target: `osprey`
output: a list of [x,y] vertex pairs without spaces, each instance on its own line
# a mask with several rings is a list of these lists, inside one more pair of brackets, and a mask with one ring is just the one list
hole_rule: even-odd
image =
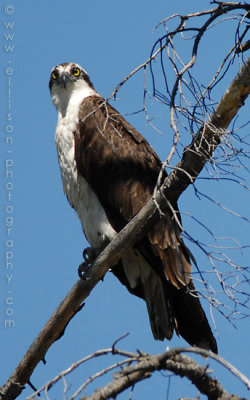
[[[64,191],[70,204],[78,214],[84,233],[92,248],[101,250],[140,210],[152,195],[162,166],[160,159],[143,136],[122,117],[94,88],[87,73],[79,64],[65,63],[53,67],[49,83],[52,100],[58,111],[58,121],[56,129],[56,143]],[[182,336],[190,345],[210,349],[217,354],[217,344],[199,300],[190,275],[191,271],[190,253],[183,241],[178,224],[169,212],[139,241],[123,254],[118,264],[112,267],[112,272],[131,293],[145,300],[149,316],[152,332],[155,339],[162,340],[172,338],[174,331]],[[178,216],[178,205],[173,205]]]

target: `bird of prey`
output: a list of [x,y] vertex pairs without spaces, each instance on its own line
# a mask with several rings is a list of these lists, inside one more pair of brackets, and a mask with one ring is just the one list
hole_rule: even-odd
[[[162,166],[160,159],[144,137],[132,126],[96,91],[87,73],[80,65],[72,63],[64,63],[53,67],[51,74],[49,84],[52,101],[58,111],[58,120],[55,137],[64,191],[70,204],[78,214],[84,233],[92,248],[101,249],[136,215],[152,195]],[[169,210],[147,234],[124,253],[117,265],[112,267],[112,272],[131,293],[145,300],[153,335],[157,340],[171,339],[174,331],[185,339],[190,345],[212,350],[217,354],[217,345],[191,279],[191,270],[190,253],[183,241],[179,225]],[[177,203],[174,207],[178,216]],[[167,176],[164,171],[163,179]]]

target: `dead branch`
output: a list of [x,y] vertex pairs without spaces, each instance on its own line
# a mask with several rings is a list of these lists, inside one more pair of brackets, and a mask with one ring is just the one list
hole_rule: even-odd
[[46,352],[53,343],[62,336],[67,325],[73,316],[82,308],[83,302],[98,282],[106,273],[111,266],[116,264],[122,253],[144,234],[157,219],[158,213],[157,203],[163,211],[167,206],[166,197],[170,203],[174,203],[188,186],[193,183],[209,158],[211,157],[215,148],[219,145],[227,127],[242,106],[250,91],[250,58],[246,63],[234,80],[221,100],[210,121],[198,132],[190,146],[184,151],[182,160],[166,179],[162,187],[155,194],[155,198],[149,200],[140,212],[134,218],[116,237],[97,258],[87,273],[85,280],[79,280],[58,307],[32,344],[16,369],[6,383],[0,390],[1,399],[14,399],[20,394],[39,361],[44,360]]
[[92,395],[81,397],[81,400],[102,400],[116,397],[120,393],[129,387],[133,386],[134,384],[151,376],[152,372],[159,370],[166,370],[171,371],[182,377],[185,376],[190,379],[192,383],[196,385],[200,392],[207,395],[208,399],[216,399],[220,398],[225,400],[230,399],[230,395],[225,391],[217,380],[210,377],[207,373],[206,368],[202,367],[190,358],[186,356],[178,355],[172,355],[170,358],[165,352],[156,356],[147,355],[141,358],[136,365],[126,367],[114,375],[114,380],[105,386],[96,390]]
[[197,348],[176,348],[157,355],[146,354],[140,351],[137,353],[130,353],[116,349],[113,348],[101,350],[88,356],[76,363],[66,370],[61,372],[57,377],[47,383],[40,389],[27,399],[31,400],[36,398],[36,396],[44,391],[47,393],[54,383],[61,379],[65,378],[70,372],[81,364],[93,358],[109,354],[126,357],[125,359],[105,368],[89,378],[79,388],[69,399],[74,400],[80,393],[84,389],[94,380],[116,368],[118,371],[113,374],[114,379],[104,386],[98,389],[91,395],[81,397],[81,400],[102,400],[116,397],[120,393],[126,389],[135,385],[135,383],[148,378],[156,371],[170,371],[181,377],[185,377],[193,383],[201,393],[206,395],[208,399],[212,400],[220,398],[222,400],[235,400],[240,399],[236,396],[230,395],[222,386],[215,377],[210,376],[212,371],[209,368],[208,364],[204,367],[189,357],[182,355],[183,352],[189,352],[212,358],[220,363],[236,375],[250,390],[250,381],[220,356],[212,354],[205,350]]
[[[150,199],[140,212],[134,218],[99,255],[87,273],[84,280],[79,280],[58,307],[32,344],[19,364],[9,379],[0,389],[0,399],[15,399],[22,391],[25,384],[29,382],[30,377],[39,362],[44,359],[47,352],[51,345],[62,336],[67,325],[77,312],[81,310],[84,301],[98,282],[106,273],[111,265],[115,265],[123,252],[147,232],[159,217],[159,212],[172,207],[188,186],[194,182],[206,163],[212,156],[215,149],[219,146],[228,126],[243,105],[250,92],[250,60],[249,58],[224,95],[209,121],[203,125],[193,139],[191,144],[185,149],[181,160],[166,179],[162,187],[154,192],[154,198]],[[162,44],[158,50],[153,53],[149,59],[125,78],[113,93],[114,96],[121,86],[125,82],[140,69],[145,68],[171,41],[173,34],[178,31],[183,31],[184,21],[198,14],[197,13],[184,17],[180,17],[181,21],[176,31],[168,34],[168,41]],[[233,3],[213,2],[220,5],[215,9],[199,13],[201,15],[217,13],[219,15],[230,10],[240,8],[248,11],[247,18],[249,18],[249,5],[242,3]],[[203,29],[197,37],[195,50],[192,57],[196,56],[198,43],[203,32],[209,24],[205,24]],[[178,76],[175,86],[176,90],[181,76],[188,69],[185,65],[180,75],[176,69]],[[172,93],[171,105],[174,106],[174,98],[176,91]],[[193,66],[193,57],[188,66]],[[237,43],[238,49],[242,43]],[[174,117],[172,122],[174,126]]]
[[225,136],[227,127],[236,115],[238,111],[243,105],[250,92],[250,59],[248,59],[239,73],[229,87],[215,110],[209,122],[203,126],[194,138],[190,146],[189,146],[184,150],[182,159],[171,173],[164,183],[164,192],[170,202],[178,199],[182,192],[192,183],[193,183],[203,168],[206,162],[209,160],[217,146],[221,143],[222,138]]

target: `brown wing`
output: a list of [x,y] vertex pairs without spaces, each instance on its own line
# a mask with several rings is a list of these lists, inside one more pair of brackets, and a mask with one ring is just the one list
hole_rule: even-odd
[[[161,167],[161,162],[157,155],[143,136],[132,127],[121,115],[102,98],[95,96],[85,98],[81,106],[79,114],[81,118],[79,124],[79,129],[75,137],[76,146],[75,151],[77,166],[79,171],[87,180],[101,201],[111,224],[116,231],[121,230],[143,206],[152,195]],[[146,258],[150,260],[153,267],[158,269],[158,273],[163,276],[175,286],[179,288],[188,283],[191,267],[187,250],[182,240],[179,228],[171,215],[166,215],[153,228],[148,234],[146,239],[140,242],[137,246]]]
[[[97,195],[113,228],[118,231],[124,227],[152,195],[161,167],[161,161],[143,136],[132,127],[118,112],[99,96],[92,96],[85,99],[81,106],[79,114],[79,128],[75,135],[75,154],[78,171],[85,177]],[[194,288],[190,275],[191,267],[189,259],[189,252],[182,240],[180,229],[171,215],[167,213],[151,230],[146,237],[135,245],[146,260],[162,279],[162,284],[164,288],[165,304],[158,302],[154,287],[151,294],[147,297],[141,281],[135,288],[131,288],[121,262],[112,271],[128,289],[132,293],[145,299],[154,308],[149,313],[153,333],[156,339],[162,340],[166,337],[170,339],[174,329],[186,339],[190,344],[208,349],[217,352],[217,346],[206,317]],[[166,307],[166,328],[163,327],[165,323],[159,323],[159,319]],[[178,214],[177,204],[174,208]]]

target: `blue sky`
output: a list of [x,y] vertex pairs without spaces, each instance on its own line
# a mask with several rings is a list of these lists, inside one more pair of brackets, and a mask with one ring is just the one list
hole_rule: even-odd
[[[0,358],[1,384],[7,379],[54,310],[77,280],[77,268],[81,261],[82,250],[87,246],[80,224],[63,193],[54,140],[57,114],[51,102],[48,87],[50,72],[54,65],[67,61],[77,62],[87,70],[97,90],[105,97],[109,96],[118,83],[130,72],[149,57],[153,45],[160,33],[152,31],[161,20],[175,13],[184,14],[210,8],[209,1],[189,0],[166,1],[138,0],[128,2],[89,0],[61,0],[37,2],[29,0],[4,2],[4,5],[14,5],[13,13],[8,15],[2,4],[0,11],[1,31],[1,66],[0,83],[3,89],[0,100],[1,110],[1,136],[0,205],[1,225],[0,229],[1,251],[0,303],[1,307],[0,344]],[[128,293],[109,272],[87,299],[85,307],[70,323],[63,338],[52,346],[46,356],[47,364],[38,366],[30,380],[37,388],[79,359],[99,349],[110,347],[115,340],[126,332],[131,333],[119,346],[133,352],[138,348],[146,352],[155,353],[162,352],[168,346],[173,347],[186,345],[182,339],[175,337],[170,343],[153,341],[145,304]],[[179,201],[185,227],[192,237],[214,244],[210,235],[188,215],[191,214],[208,226],[216,237],[233,237],[243,245],[249,244],[249,227],[247,223],[208,201],[195,196],[193,189],[189,188]],[[157,132],[147,124],[143,113],[131,114],[143,108],[143,72],[130,80],[118,94],[115,106],[146,137],[163,159],[167,156],[172,140],[167,106],[148,100],[148,105],[153,121],[162,134]],[[212,313],[216,325],[213,329],[217,338],[220,354],[246,375],[250,375],[249,319],[235,321],[236,329],[217,312]],[[233,43],[234,32],[229,24],[226,30],[216,34],[211,31],[207,40],[200,50],[198,63],[193,72],[206,84],[211,79],[213,71],[225,47]],[[239,214],[246,215],[250,210],[246,192],[237,185],[220,180],[203,180],[197,182],[197,188]],[[157,373],[153,381],[139,384],[135,389],[134,398],[166,399],[169,388],[169,399],[198,394],[186,380],[174,378],[169,379]],[[244,386],[221,367],[211,362],[210,366],[228,391],[243,396],[248,396]],[[67,381],[75,387],[104,365],[99,361],[80,370]],[[13,240],[13,267],[11,280],[8,285],[5,264],[7,240]],[[207,259],[195,245],[188,243],[201,269],[210,271],[211,267]],[[246,251],[225,250],[235,262],[245,266],[249,263]],[[218,101],[240,66],[235,63],[230,74],[215,92]],[[11,111],[11,124],[14,128],[11,154],[5,140],[8,112]],[[6,160],[13,160],[11,183],[13,187],[10,201],[5,184],[10,181],[6,178]],[[247,121],[249,100],[236,123],[240,126]],[[3,327],[8,311],[16,325],[12,328]],[[50,398],[62,398],[62,388],[59,384]],[[189,56],[189,45],[185,41],[180,47],[185,57]],[[6,216],[13,216],[12,230],[8,234]],[[10,95],[6,71],[8,67],[12,67]],[[202,302],[212,325],[211,310],[207,302]],[[205,276],[216,286],[214,274],[209,273]],[[7,41],[4,35],[10,32],[15,34],[12,40]],[[7,43],[15,46],[12,52],[4,50]],[[32,393],[28,387],[22,394],[21,399]],[[12,29],[6,29],[5,22],[15,22]],[[218,241],[232,247],[233,240]],[[148,89],[152,91],[152,83],[147,75]],[[239,134],[247,135],[246,127]],[[11,110],[7,109],[11,99]],[[5,304],[9,297],[11,304]],[[120,398],[129,398],[127,394]]]

